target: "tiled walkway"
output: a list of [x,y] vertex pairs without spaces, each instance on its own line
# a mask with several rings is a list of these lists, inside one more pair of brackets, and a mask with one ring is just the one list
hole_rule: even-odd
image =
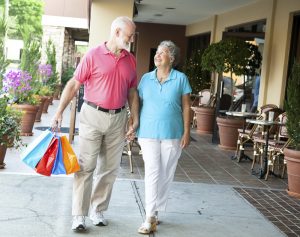
[[246,200],[254,206],[270,221],[289,237],[293,237],[300,236],[300,200],[298,199],[287,196],[286,191],[278,191],[261,189],[241,188],[235,188]]
[[[216,145],[211,143],[211,135],[199,135],[192,129],[192,141],[190,146],[185,150],[183,152],[182,156],[179,161],[175,176],[175,181],[183,182],[216,184],[236,186],[257,188],[280,189],[284,190],[287,186],[287,178],[283,179],[270,175],[267,181],[260,179],[250,173],[251,162],[248,160],[242,160],[239,164],[235,160],[231,160],[231,157],[234,153],[234,151],[226,151],[222,150]],[[133,155],[133,169],[134,173],[130,173],[129,166],[129,162],[127,157],[123,156],[122,160],[120,178],[142,179],[144,175],[142,156],[138,154],[138,149],[135,145]]]
[[[290,199],[284,190],[287,188],[287,177],[283,179],[270,175],[267,181],[258,178],[250,173],[251,162],[248,160],[243,160],[239,163],[230,159],[234,152],[221,150],[217,145],[211,143],[211,135],[199,135],[193,128],[191,132],[192,141],[189,147],[183,151],[182,156],[179,161],[175,175],[175,181],[182,182],[182,185],[188,185],[192,183],[216,185],[216,187],[224,186],[224,188],[234,189],[241,194],[241,196],[259,210],[262,214],[282,231],[289,236],[300,236],[299,231],[299,219],[293,219],[289,216],[275,216],[279,221],[272,219],[268,212],[259,208],[267,203],[272,203],[274,196],[280,196],[282,200],[274,204],[279,208],[281,212],[286,214],[286,208],[289,204]],[[133,150],[133,173],[130,173],[129,160],[126,155],[123,156],[119,175],[118,179],[142,180],[144,176],[144,172],[142,156],[139,153],[138,147],[135,146]],[[19,158],[19,152],[15,150],[9,149],[6,160],[7,164],[7,168],[1,172],[14,173],[33,173],[34,171],[23,165]],[[58,103],[56,100],[54,106],[50,108],[49,113],[44,115],[41,123],[35,124],[35,134],[37,135],[41,132],[37,127],[49,126],[51,120]],[[78,137],[76,135],[73,147],[76,153],[79,154]],[[68,113],[65,113],[64,123],[63,126],[67,128],[69,124]],[[30,143],[35,137],[24,137],[25,143]],[[265,195],[258,200],[257,195]],[[299,209],[296,209],[298,212],[292,215],[299,215]],[[251,156],[251,152],[248,150],[247,154]],[[78,119],[75,126],[78,127]],[[295,203],[299,206],[299,201]],[[250,201],[255,200],[255,202]]]

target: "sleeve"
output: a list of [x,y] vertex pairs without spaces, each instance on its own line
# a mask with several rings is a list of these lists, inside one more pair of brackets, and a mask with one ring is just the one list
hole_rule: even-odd
[[137,88],[140,99],[144,98],[143,97],[143,88],[145,75],[143,75],[139,83]]
[[130,88],[136,88],[138,83],[137,80],[136,64],[136,60],[134,56],[130,53],[129,56],[130,54],[130,62],[132,66],[134,75],[133,74],[133,79],[132,79],[130,84]]
[[181,74],[183,75],[182,91],[182,95],[188,94],[192,92],[192,90],[190,84],[186,75],[185,74]]
[[86,81],[90,78],[91,67],[90,58],[90,53],[87,53],[81,60],[76,69],[74,73],[74,76],[75,80],[79,81],[80,83],[84,83]]

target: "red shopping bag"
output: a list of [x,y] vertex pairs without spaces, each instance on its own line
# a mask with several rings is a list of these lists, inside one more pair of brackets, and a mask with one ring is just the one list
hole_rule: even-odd
[[45,153],[42,158],[37,165],[35,169],[37,173],[47,176],[50,176],[52,171],[53,167],[57,154],[59,146],[59,141],[57,137],[54,137],[48,147]]

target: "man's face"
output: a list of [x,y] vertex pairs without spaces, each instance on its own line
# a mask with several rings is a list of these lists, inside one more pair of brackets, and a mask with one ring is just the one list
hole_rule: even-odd
[[117,45],[119,49],[125,49],[129,51],[130,43],[134,42],[135,28],[134,26],[128,25],[123,29],[120,29],[116,41],[117,41]]

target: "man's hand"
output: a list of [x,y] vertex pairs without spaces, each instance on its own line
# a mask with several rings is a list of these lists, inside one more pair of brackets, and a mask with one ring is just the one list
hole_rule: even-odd
[[138,126],[138,123],[133,121],[132,117],[130,117],[127,124],[127,128],[126,139],[131,141],[135,139],[136,135],[136,130]]
[[51,130],[54,131],[60,131],[60,130],[62,123],[62,119],[63,119],[61,114],[56,114],[53,118],[51,122]]

